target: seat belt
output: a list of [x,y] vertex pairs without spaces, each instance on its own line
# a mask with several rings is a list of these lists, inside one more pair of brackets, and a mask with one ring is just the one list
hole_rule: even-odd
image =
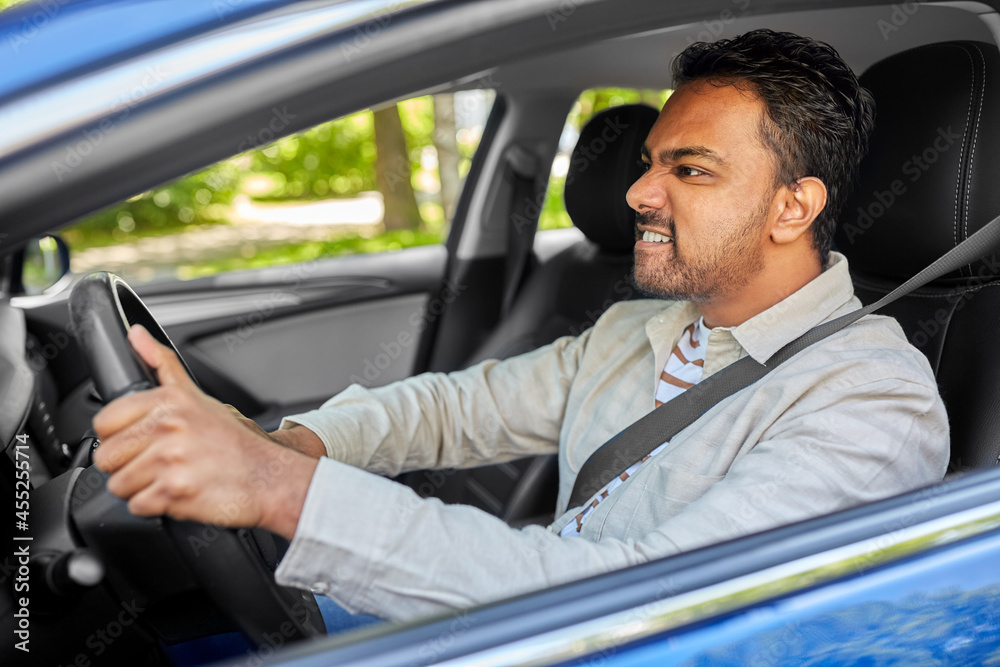
[[541,190],[539,175],[539,160],[535,155],[520,145],[514,144],[505,153],[505,178],[511,185],[511,195],[507,231],[507,249],[503,290],[500,317],[504,317],[510,312],[519,289],[532,251],[535,234],[542,206],[536,200],[536,196]]
[[749,357],[744,357],[695,385],[638,420],[609,440],[591,455],[580,470],[569,498],[568,508],[578,507],[588,500],[609,481],[694,422],[720,401],[757,381],[799,352],[917,289],[937,278],[983,257],[1000,244],[1000,215],[904,283],[874,303],[814,327],[783,347],[762,364]]

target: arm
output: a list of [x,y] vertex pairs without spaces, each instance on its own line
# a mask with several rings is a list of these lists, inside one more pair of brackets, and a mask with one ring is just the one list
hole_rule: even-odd
[[363,469],[390,476],[412,469],[464,467],[557,451],[567,397],[591,332],[587,332],[576,338],[564,337],[536,351],[500,362],[491,359],[465,370],[449,374],[426,373],[382,388],[368,389],[355,384],[314,411],[285,418],[280,429],[271,435],[298,450],[327,456]]
[[[806,400],[791,418],[779,421],[762,441],[734,464],[726,478],[678,514],[637,539],[592,541],[561,537],[536,526],[518,531],[476,509],[420,499],[409,489],[325,458],[318,466],[299,521],[295,540],[277,572],[281,583],[312,588],[329,594],[350,609],[398,620],[474,605],[632,565],[913,489],[940,480],[947,459],[948,441],[943,406],[934,388],[895,379],[858,387],[849,399],[821,407]],[[350,499],[349,511],[338,512],[346,497]]]
[[[94,417],[94,427],[102,442],[94,456],[95,465],[111,474],[107,489],[128,501],[130,510],[141,517],[168,514],[176,518],[233,526],[262,526],[289,538],[293,537],[309,484],[317,465],[316,459],[286,446],[229,407],[199,391],[173,352],[157,342],[138,325],[129,332],[130,343],[156,373],[161,386],[122,397],[109,404]],[[357,387],[341,398],[340,409],[324,413],[333,428],[358,438],[357,454],[346,440],[344,454],[389,470],[406,462],[449,465],[497,456],[511,458],[521,452],[555,450],[569,386],[583,348],[581,339],[563,339],[545,349],[505,363],[487,362],[465,372],[456,382],[441,374],[372,392]],[[520,381],[526,379],[542,389],[545,374],[552,374],[543,396],[517,389]],[[428,452],[408,455],[410,438],[430,438]],[[438,400],[456,400],[455,408]],[[539,411],[535,420],[529,407]]]

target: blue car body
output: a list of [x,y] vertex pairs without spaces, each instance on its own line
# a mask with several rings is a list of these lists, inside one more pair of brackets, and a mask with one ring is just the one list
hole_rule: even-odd
[[[599,664],[617,667],[648,665],[893,664],[1000,664],[1000,485],[999,472],[983,470],[935,487],[739,540],[427,622],[365,630],[348,636],[320,639],[252,656],[273,665],[534,664]],[[254,24],[258,18],[280,21],[284,11],[310,21],[309,12],[322,9],[330,30],[316,38],[317,49],[349,34],[387,4],[358,0],[318,3],[283,0],[40,0],[0,12],[0,118],[17,118],[22,103],[43,95],[71,103],[70,86],[112,68],[139,61],[154,52]],[[34,200],[0,209],[0,216],[11,245],[159,182],[235,152],[231,145],[169,158],[169,166],[133,183],[81,198],[79,205],[27,220],[22,214]],[[512,2],[400,2],[399,38],[436,12],[450,29],[449,12],[480,7],[500,24],[509,6],[513,31],[525,15],[550,24],[568,12],[615,12],[610,1],[516,3]],[[180,82],[178,88],[149,95],[133,108],[136,119],[202,87],[253,76],[281,60],[305,56],[313,44],[291,38],[274,48]],[[94,119],[68,117],[26,143],[18,139],[18,127],[0,127],[0,181],[12,187],[24,170]],[[341,107],[331,106],[320,118],[374,102],[376,92],[388,99],[409,89],[405,80],[369,93],[359,88],[363,71],[351,77]],[[719,11],[734,3],[676,3],[677,22],[718,21]],[[553,31],[552,44],[584,42],[601,31],[592,23],[578,33]],[[805,3],[775,2],[759,7],[759,14],[806,9]],[[652,16],[669,16],[669,3],[638,3]],[[513,58],[517,48],[483,39],[502,58]],[[386,58],[419,58],[419,48],[386,54]],[[637,20],[615,28],[615,35],[640,30]],[[284,130],[288,134],[317,120],[306,116]],[[477,53],[474,71],[492,56]],[[816,3],[833,9],[858,3]],[[375,79],[384,64],[370,64]]]

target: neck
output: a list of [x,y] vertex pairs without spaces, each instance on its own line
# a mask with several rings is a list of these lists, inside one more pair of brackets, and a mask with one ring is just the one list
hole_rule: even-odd
[[792,261],[784,257],[774,257],[765,262],[765,268],[743,287],[735,291],[698,304],[698,310],[708,328],[723,327],[735,327],[775,305],[800,289],[820,275],[822,268],[814,250],[808,257]]

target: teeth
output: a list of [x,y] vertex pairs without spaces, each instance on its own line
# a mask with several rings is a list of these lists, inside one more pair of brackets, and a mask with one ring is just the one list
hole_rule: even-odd
[[656,232],[644,231],[642,239],[643,241],[652,242],[668,242],[673,241],[671,237],[662,235]]

